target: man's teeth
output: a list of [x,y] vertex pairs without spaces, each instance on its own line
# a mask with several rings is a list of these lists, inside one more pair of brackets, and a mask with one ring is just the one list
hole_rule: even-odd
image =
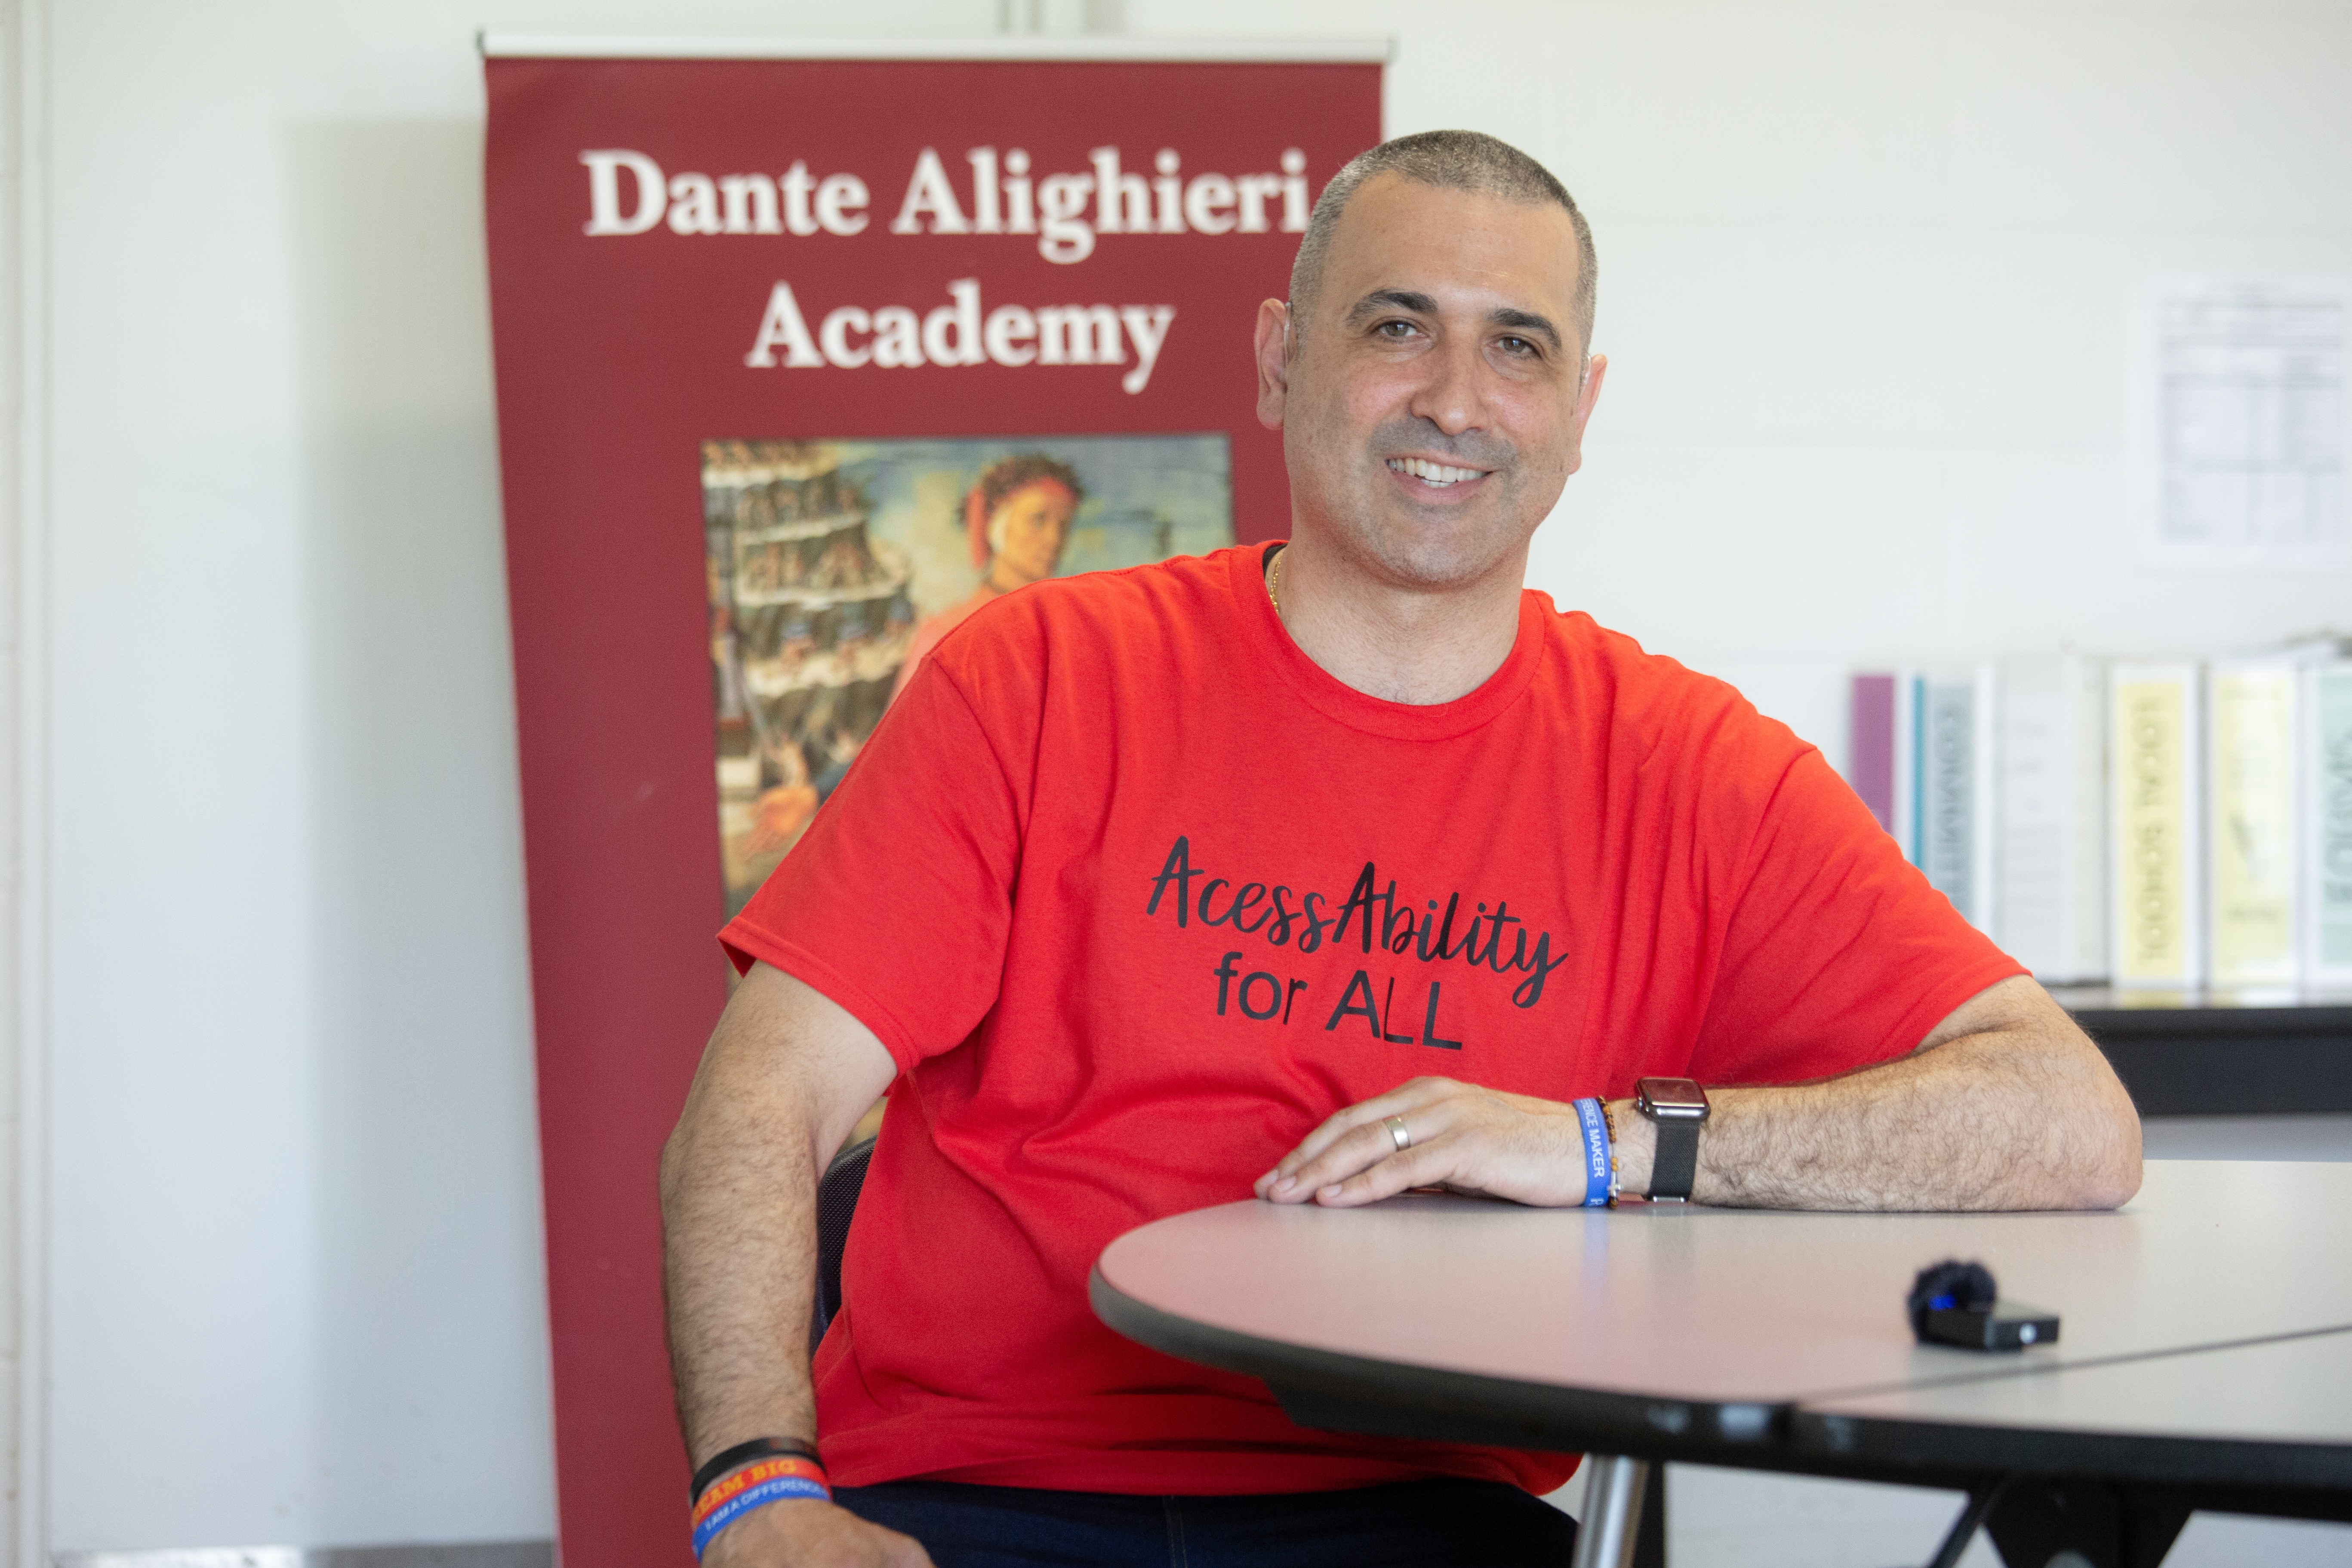
[[1484,477],[1486,471],[1444,465],[1419,458],[1388,458],[1387,465],[1391,470],[1416,477],[1432,485],[1448,486],[1466,480]]

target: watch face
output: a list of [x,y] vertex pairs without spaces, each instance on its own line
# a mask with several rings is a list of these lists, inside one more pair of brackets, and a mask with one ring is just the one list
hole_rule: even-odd
[[1638,1098],[1640,1109],[1657,1118],[1687,1119],[1704,1118],[1708,1114],[1709,1104],[1703,1089],[1696,1081],[1687,1079],[1647,1078],[1640,1080]]

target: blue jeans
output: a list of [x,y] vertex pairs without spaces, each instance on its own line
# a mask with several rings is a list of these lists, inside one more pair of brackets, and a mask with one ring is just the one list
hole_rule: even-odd
[[1022,1568],[1040,1564],[1093,1568],[1416,1568],[1457,1564],[1493,1568],[1567,1568],[1572,1554],[1577,1522],[1543,1501],[1505,1483],[1440,1478],[1337,1491],[1230,1496],[1135,1496],[913,1480],[835,1489],[835,1500],[858,1516],[920,1541],[938,1568]]

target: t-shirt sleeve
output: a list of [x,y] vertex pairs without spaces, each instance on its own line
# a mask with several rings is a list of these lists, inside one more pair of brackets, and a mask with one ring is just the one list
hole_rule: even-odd
[[1903,854],[1850,789],[1809,746],[1791,759],[1765,800],[1742,864],[1713,986],[1693,1058],[1693,1075],[1705,1081],[1769,1084],[1828,1076],[1907,1053],[1958,1005],[1993,983],[2026,971],[1970,924]]
[[740,972],[760,960],[811,985],[866,1024],[904,1070],[965,1040],[994,1004],[1000,986],[1020,853],[1022,802],[1000,752],[960,687],[936,658],[925,660],[800,841],[719,938]]

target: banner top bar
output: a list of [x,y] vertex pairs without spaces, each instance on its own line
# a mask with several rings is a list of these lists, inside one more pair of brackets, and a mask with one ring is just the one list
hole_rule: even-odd
[[484,32],[478,34],[478,46],[484,58],[856,60],[1347,64],[1385,64],[1394,57],[1394,39],[1386,37],[1234,39],[1076,35],[866,39],[528,35]]

